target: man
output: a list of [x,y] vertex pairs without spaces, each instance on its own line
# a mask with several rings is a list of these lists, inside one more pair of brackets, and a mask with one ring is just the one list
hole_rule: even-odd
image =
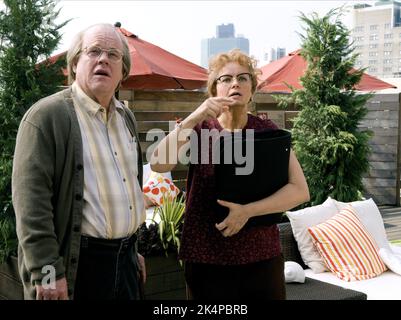
[[146,219],[142,193],[142,163],[139,142],[132,113],[113,97],[122,80],[128,76],[131,64],[128,46],[124,37],[113,25],[99,24],[90,27],[77,35],[68,52],[67,59],[71,87],[39,101],[29,109],[22,119],[17,137],[13,168],[12,185],[13,201],[17,222],[19,270],[24,287],[24,298],[29,299],[139,299],[140,278],[144,281],[146,275],[143,257],[136,253],[136,229]]

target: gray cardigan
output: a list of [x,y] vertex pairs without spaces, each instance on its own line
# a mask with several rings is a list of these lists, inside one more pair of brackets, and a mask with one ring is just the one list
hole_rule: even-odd
[[[42,266],[51,265],[55,267],[57,279],[66,276],[68,287],[68,294],[72,299],[74,292],[74,286],[79,258],[83,197],[83,154],[80,128],[74,109],[71,94],[70,88],[40,100],[27,111],[22,120],[18,131],[13,165],[12,182],[12,198],[16,217],[17,233],[19,242],[18,253],[19,271],[24,287],[24,299],[36,299],[35,284],[40,282],[47,273],[42,273]],[[136,122],[132,112],[124,106],[126,123],[132,135],[139,141],[136,129]],[[142,153],[138,142],[138,176],[139,182],[142,188]]]

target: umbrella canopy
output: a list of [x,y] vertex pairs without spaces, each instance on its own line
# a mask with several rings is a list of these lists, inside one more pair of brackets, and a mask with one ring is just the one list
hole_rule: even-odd
[[125,35],[130,49],[132,64],[129,77],[122,84],[122,88],[151,89],[197,89],[205,86],[207,79],[207,70],[175,55],[157,46],[138,38],[137,36],[122,28],[117,28],[121,33]]
[[[299,49],[280,59],[272,62],[262,67],[261,68],[262,74],[260,78],[261,79],[257,87],[259,91],[271,93],[291,93],[291,89],[286,84],[292,85],[295,89],[299,89],[303,88],[300,82],[300,77],[302,77],[308,67],[305,59],[300,54],[301,50]],[[393,88],[397,87],[364,73],[359,83],[355,86],[355,90],[364,91],[369,91]]]
[[[122,28],[115,28],[126,37],[131,55],[131,67],[128,78],[122,84],[122,89],[190,89],[188,90],[198,89],[206,86],[207,76],[207,70],[201,67],[175,55],[159,47],[141,39],[137,36]],[[67,52],[63,52],[49,58],[47,62],[53,63],[61,58],[65,58]],[[63,70],[63,74],[67,75],[67,71]]]

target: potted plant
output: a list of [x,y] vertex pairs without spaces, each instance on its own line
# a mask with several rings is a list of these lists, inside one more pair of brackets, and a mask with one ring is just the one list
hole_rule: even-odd
[[147,279],[144,290],[145,299],[159,299],[163,300],[174,299],[186,299],[185,284],[182,262],[178,260],[177,254],[180,246],[180,238],[182,229],[183,217],[185,207],[184,198],[180,196],[173,199],[170,195],[164,195],[160,206],[155,207],[152,223],[147,226],[145,222],[140,228],[138,234],[138,250],[146,259]]

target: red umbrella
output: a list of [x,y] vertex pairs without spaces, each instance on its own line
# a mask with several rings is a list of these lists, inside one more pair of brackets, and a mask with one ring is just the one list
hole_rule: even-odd
[[130,50],[132,62],[129,78],[123,82],[122,87],[125,88],[148,89],[197,89],[205,86],[207,79],[207,71],[203,68],[177,56],[157,46],[138,38],[137,36],[122,28],[117,28],[120,32],[126,36]]
[[[122,89],[198,89],[206,86],[207,77],[207,70],[201,67],[175,55],[159,47],[141,39],[137,36],[122,28],[117,28],[127,39],[131,57],[131,67],[129,76],[122,84]],[[54,62],[61,58],[65,58],[66,52],[64,52],[47,59],[50,63]],[[67,75],[67,71],[63,70],[64,74]]]
[[[307,68],[307,61],[300,55],[301,50],[299,49],[280,59],[272,62],[262,67],[261,66],[262,74],[258,86],[258,90],[263,92],[274,93],[272,92],[279,93],[277,92],[291,93],[291,89],[286,84],[292,85],[295,89],[299,89],[303,88],[299,80],[303,75]],[[397,87],[364,73],[359,83],[355,87],[356,90],[365,91],[380,90],[382,89],[395,88]]]

